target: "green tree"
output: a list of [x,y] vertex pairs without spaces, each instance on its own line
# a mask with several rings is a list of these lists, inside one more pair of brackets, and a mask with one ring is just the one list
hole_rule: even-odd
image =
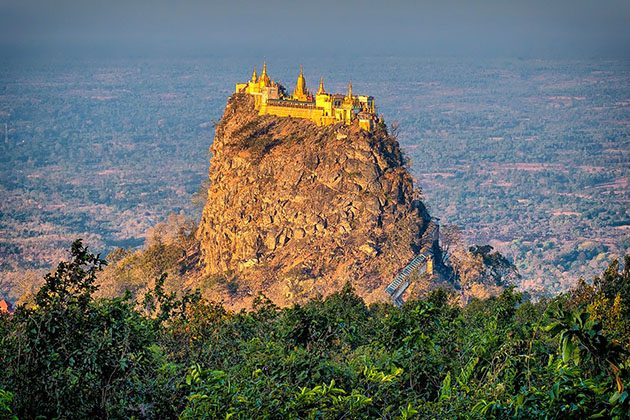
[[160,356],[151,345],[155,342],[155,334],[151,324],[136,311],[128,296],[109,300],[93,301],[96,276],[106,262],[92,253],[78,240],[72,244],[70,261],[60,263],[53,273],[46,275],[44,284],[35,297],[35,305],[32,309],[20,305],[9,322],[10,333],[2,339],[2,356],[6,364],[0,384],[13,392],[15,411],[20,417],[33,418],[40,416],[52,418],[126,417],[143,412],[149,412],[155,407],[147,406],[148,395],[154,391],[151,382],[156,375],[156,364]]

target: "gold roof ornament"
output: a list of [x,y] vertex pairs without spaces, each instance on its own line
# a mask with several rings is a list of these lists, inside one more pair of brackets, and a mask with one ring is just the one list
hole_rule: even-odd
[[324,83],[323,78],[322,76],[320,79],[319,87],[317,93],[318,95],[322,94],[326,94],[324,87]]
[[263,86],[269,86],[270,83],[270,79],[268,75],[267,74],[267,69],[266,62],[264,62],[262,72],[259,79],[259,83]]
[[352,82],[350,81],[348,85],[348,89],[347,94],[344,99],[344,103],[348,104],[352,104],[354,103],[354,99],[352,91]]
[[251,83],[256,83],[258,79],[256,68],[254,65],[251,81],[253,82]]
[[303,72],[303,67],[304,66],[300,65],[300,72],[297,81],[295,89],[293,95],[293,97],[299,100],[305,100],[308,95],[308,91],[306,87],[306,81]]

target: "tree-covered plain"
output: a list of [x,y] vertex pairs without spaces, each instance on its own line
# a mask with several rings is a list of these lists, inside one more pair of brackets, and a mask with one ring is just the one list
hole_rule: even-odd
[[[306,58],[303,63],[310,88],[323,75],[328,91],[344,92],[348,80],[353,79],[356,92],[374,95],[378,109],[390,127],[399,122],[398,137],[431,212],[444,223],[461,226],[467,243],[491,244],[519,268],[524,290],[565,291],[581,276],[589,278],[604,269],[611,256],[628,252],[629,141],[628,106],[630,73],[626,62],[593,60],[476,60],[406,57],[349,57],[343,60]],[[116,248],[141,246],[148,230],[173,212],[198,219],[203,193],[195,205],[190,201],[207,177],[208,151],[213,135],[213,123],[219,119],[235,82],[247,79],[262,57],[242,57],[87,59],[65,60],[1,58],[0,76],[0,294],[15,302],[38,276],[26,270],[47,270],[63,258],[66,244],[78,236],[107,253]],[[299,70],[294,59],[267,57],[271,76],[291,88]]]
[[128,293],[113,299],[95,298],[97,274],[107,263],[77,240],[72,247],[70,260],[61,263],[50,273],[30,304],[18,306],[14,314],[0,314],[0,416],[10,418],[258,418],[628,418],[630,403],[628,396],[630,327],[630,256],[626,256],[623,271],[615,260],[593,283],[581,282],[574,291],[533,303],[511,288],[493,299],[474,300],[464,307],[452,303],[448,292],[440,290],[398,308],[384,303],[367,306],[349,287],[328,297],[281,310],[261,295],[252,311],[231,312],[193,292],[176,294],[165,292],[163,275],[141,300],[133,300]]

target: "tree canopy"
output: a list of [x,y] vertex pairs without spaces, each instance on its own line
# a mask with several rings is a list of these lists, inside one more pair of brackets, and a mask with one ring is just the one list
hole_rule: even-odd
[[473,300],[464,307],[452,304],[447,291],[438,290],[421,300],[409,301],[400,308],[384,303],[367,306],[349,286],[326,298],[282,309],[260,295],[253,311],[229,312],[219,304],[202,300],[198,294],[164,293],[162,276],[140,304],[127,295],[112,299],[94,298],[95,278],[105,262],[78,241],[71,246],[72,258],[46,277],[33,306],[20,305],[13,314],[0,315],[0,358],[5,366],[0,373],[0,415],[4,418],[227,418],[537,418],[627,418],[630,402],[626,386],[630,377],[628,372],[630,256],[626,256],[622,272],[617,261],[591,284],[584,282],[574,292],[533,303],[511,288],[488,300]]

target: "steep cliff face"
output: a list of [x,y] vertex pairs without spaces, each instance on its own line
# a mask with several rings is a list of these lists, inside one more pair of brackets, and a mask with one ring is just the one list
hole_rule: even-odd
[[225,299],[251,300],[260,291],[279,304],[284,305],[336,291],[349,281],[368,302],[389,299],[383,289],[419,250],[436,249],[435,229],[406,168],[397,142],[381,126],[369,134],[355,125],[319,127],[307,120],[256,115],[250,95],[236,94],[229,99],[223,116],[216,129],[209,175],[210,183],[207,200],[197,234],[200,243],[202,263],[208,276],[226,279]]

